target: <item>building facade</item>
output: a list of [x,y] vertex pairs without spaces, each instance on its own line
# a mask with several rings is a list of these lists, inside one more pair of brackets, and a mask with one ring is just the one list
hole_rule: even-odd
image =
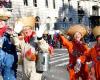
[[69,9],[69,13],[73,13],[72,14],[68,16],[73,18],[73,22],[76,23],[82,23],[86,25],[87,26],[91,27],[95,27],[96,25],[100,25],[100,0],[71,0],[69,1],[70,7],[72,9]]
[[[61,25],[57,26],[62,26],[62,24],[64,22],[63,27],[66,26],[70,26],[72,24],[76,23],[80,23],[84,24],[89,27],[90,26],[94,24],[93,22],[94,18],[98,20],[95,21],[98,23],[94,25],[94,26],[100,23],[100,4],[100,0],[5,0],[3,1],[9,2],[8,7],[6,3],[5,7],[9,9],[10,6],[10,8],[12,13],[12,17],[8,22],[8,23],[13,24],[14,20],[15,22],[17,18],[25,16],[29,16],[31,15],[35,16],[37,21],[48,23],[49,23],[48,25],[48,29],[52,30],[53,28],[54,30],[54,24],[55,26],[54,22],[55,23],[61,24]],[[99,18],[97,19],[96,15],[97,16],[99,16]],[[10,4],[12,5],[9,5]]]
[[51,30],[54,28],[54,24],[57,20],[58,18],[63,16],[64,15],[61,15],[65,13],[61,13],[61,9],[63,8],[64,4],[67,4],[68,3],[67,0],[11,0],[12,4],[12,11],[13,21],[14,21],[18,18],[20,17],[33,15],[34,16],[39,19],[40,22],[50,23],[50,28],[47,28]]

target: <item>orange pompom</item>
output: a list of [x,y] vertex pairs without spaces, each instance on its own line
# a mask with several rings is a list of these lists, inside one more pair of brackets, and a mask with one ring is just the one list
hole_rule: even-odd
[[35,61],[36,59],[36,55],[32,53],[31,48],[25,53],[25,58],[30,61]]

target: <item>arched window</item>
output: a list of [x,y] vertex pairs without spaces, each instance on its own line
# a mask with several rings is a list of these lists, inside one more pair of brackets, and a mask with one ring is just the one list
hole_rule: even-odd
[[47,24],[47,30],[50,30],[50,24],[51,18],[49,17],[47,17],[47,21],[46,26]]
[[[82,21],[82,19],[85,14],[85,12],[81,6],[78,6],[78,22],[81,23]],[[78,5],[79,5],[79,4],[78,3]]]
[[24,0],[24,5],[27,6],[28,6],[28,0]]
[[33,4],[36,8],[37,6],[37,0],[33,0]]
[[48,9],[48,0],[45,0],[45,5]]
[[55,10],[56,6],[55,0],[53,0],[53,7]]

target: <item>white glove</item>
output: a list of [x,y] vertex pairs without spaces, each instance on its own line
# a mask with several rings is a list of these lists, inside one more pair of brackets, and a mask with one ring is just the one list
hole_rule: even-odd
[[81,61],[82,60],[78,59],[77,60],[74,70],[75,68],[75,73],[78,73],[80,71],[81,65]]
[[42,37],[44,32],[46,29],[46,28],[45,24],[41,24],[39,28],[40,29],[36,29],[36,36],[40,38],[41,37]]
[[23,24],[20,22],[16,23],[15,22],[15,26],[14,30],[16,33],[20,33],[21,32],[23,28]]

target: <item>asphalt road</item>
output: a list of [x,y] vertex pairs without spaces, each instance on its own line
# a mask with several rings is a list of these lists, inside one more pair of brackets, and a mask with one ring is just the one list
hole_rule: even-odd
[[[68,63],[69,57],[68,59],[68,54],[66,49],[55,49],[54,54],[50,59],[50,66],[51,66],[49,71],[48,69],[48,71],[43,73],[42,80],[69,80],[69,76],[67,70],[66,71],[66,66]],[[19,65],[17,75],[18,75],[17,80],[29,80],[25,78],[24,77],[24,76],[22,72],[22,67],[23,66]],[[94,43],[92,43],[88,46],[92,47]],[[2,80],[1,76],[0,75],[0,80]],[[22,79],[23,76],[24,79]]]
[[[69,76],[67,71],[66,68],[66,64],[68,64],[68,58],[69,60],[68,56],[67,51],[66,49],[55,49],[54,54],[50,59],[50,69],[46,72],[43,73],[42,80],[68,80],[68,76]],[[18,74],[17,80],[22,80],[22,78],[23,77],[24,77],[23,73],[22,72],[22,67],[21,64],[18,68],[18,71],[17,76]],[[27,80],[28,79],[24,79],[23,80]]]
[[[68,64],[68,57],[67,50],[65,49],[55,49],[54,54],[50,59],[50,69],[48,71],[43,73],[42,80],[45,80],[44,78],[48,78],[46,80],[66,80],[67,77],[68,79],[68,73],[66,69],[66,64]],[[18,74],[17,80],[22,80],[22,78],[23,76],[24,78],[24,76],[22,72],[22,67],[23,66],[19,65],[18,70],[17,76]],[[23,80],[27,80],[28,79],[23,79]],[[55,75],[56,73],[56,77],[54,77]],[[62,76],[59,76],[60,75]],[[58,76],[60,77],[57,77]],[[57,79],[58,78],[60,79]]]
[[[51,67],[49,71],[48,69],[48,71],[43,73],[42,80],[69,80],[69,75],[66,69],[66,65],[67,65],[69,61],[68,61],[69,59],[68,55],[69,57],[67,50],[68,49],[57,49],[54,51],[54,55],[50,58],[50,63]],[[93,42],[89,44],[90,49],[92,46],[93,48],[93,46],[95,42]],[[80,80],[81,80],[81,79],[80,78]]]
[[50,69],[46,72],[43,73],[42,80],[69,80],[69,76],[67,71],[66,66],[68,63],[69,57],[68,59],[68,54],[66,49],[57,49],[54,51],[54,55],[50,58]]
[[58,66],[60,67],[51,67],[49,71],[48,69],[48,71],[43,73],[42,78],[41,80],[69,80],[69,75],[66,69],[66,67]]

